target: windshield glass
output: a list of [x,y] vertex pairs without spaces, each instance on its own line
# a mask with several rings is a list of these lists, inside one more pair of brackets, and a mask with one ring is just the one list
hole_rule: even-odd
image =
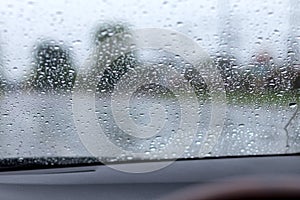
[[18,1],[1,1],[0,12],[0,79],[0,150],[0,158],[71,157],[100,157],[106,163],[122,161],[205,157],[280,154],[300,152],[300,119],[299,106],[300,68],[300,2],[296,0],[280,1],[269,0],[261,1],[218,0],[134,1],[80,1]]

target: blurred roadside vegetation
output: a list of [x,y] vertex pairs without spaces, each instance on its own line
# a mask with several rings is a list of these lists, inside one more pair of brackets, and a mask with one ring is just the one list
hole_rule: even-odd
[[[8,83],[5,79],[3,71],[1,71],[0,82],[0,94],[7,90],[12,90],[15,88],[21,88],[21,90],[29,90],[45,92],[60,92],[71,91],[77,77],[82,88],[88,88],[90,83],[96,87],[98,92],[107,93],[111,93],[119,79],[131,68],[133,69],[138,63],[138,59],[134,53],[123,54],[111,63],[111,59],[116,55],[119,55],[122,45],[126,44],[124,34],[130,34],[130,25],[118,22],[110,22],[98,25],[94,31],[94,35],[92,41],[97,54],[95,57],[96,62],[91,67],[85,77],[78,75],[73,63],[72,54],[67,48],[54,41],[45,41],[38,44],[35,49],[31,74],[21,83]],[[300,61],[294,60],[290,58],[286,58],[284,64],[276,64],[268,52],[258,53],[254,55],[251,63],[242,64],[238,63],[234,56],[226,53],[219,56],[219,52],[211,56],[221,75],[223,80],[228,102],[233,103],[249,104],[254,103],[262,103],[283,104],[298,101],[299,90],[300,86]],[[207,90],[207,86],[204,81],[194,68],[190,66],[184,71],[184,77],[189,81],[196,91],[197,95],[203,95]]]
[[32,70],[32,72],[27,81],[27,87],[31,88],[36,91],[51,92],[57,91],[58,92],[65,91],[69,91],[73,88],[76,76],[76,69],[72,66],[74,65],[70,53],[66,47],[62,46],[57,43],[53,41],[45,41],[39,44],[35,50],[34,64]]

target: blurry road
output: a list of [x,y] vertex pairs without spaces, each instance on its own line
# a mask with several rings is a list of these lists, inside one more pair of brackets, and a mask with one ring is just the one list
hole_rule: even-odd
[[[89,153],[82,144],[76,130],[72,113],[71,95],[55,95],[45,94],[41,95],[33,94],[11,94],[0,98],[0,157],[24,157],[47,156],[87,156]],[[283,127],[291,116],[295,108],[265,105],[265,106],[228,105],[226,120],[222,135],[219,139],[212,155],[237,155],[285,153],[286,137]],[[180,120],[178,108],[174,102],[151,100],[144,100],[137,102],[133,102],[134,106],[131,115],[138,125],[149,123],[149,115],[147,118],[147,112],[150,101],[154,101],[158,102],[168,110],[165,127],[164,131],[169,133],[165,135],[161,135],[162,140],[166,137],[171,134],[173,129],[176,129],[175,124]],[[300,122],[299,115],[288,129],[291,134],[292,143],[291,152],[300,150],[300,139],[296,137],[300,132],[299,126]],[[122,140],[122,132],[117,132],[114,125],[105,125],[106,134],[111,135],[111,139],[118,138]],[[205,132],[205,126],[208,122],[210,116],[205,116],[200,119],[199,126],[204,128],[198,132]],[[101,118],[101,109],[104,105],[96,105],[96,109],[100,110],[97,117]],[[205,105],[202,112],[209,114],[209,105]],[[111,118],[110,113],[102,111],[109,120]],[[138,141],[136,147],[129,147],[127,144],[126,148],[137,148],[142,141]],[[132,141],[129,145],[135,145]],[[201,144],[197,143],[196,146]]]

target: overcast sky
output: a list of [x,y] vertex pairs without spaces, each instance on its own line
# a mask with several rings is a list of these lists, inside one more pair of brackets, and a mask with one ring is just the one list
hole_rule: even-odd
[[[77,67],[83,63],[91,48],[91,31],[100,21],[111,20],[126,21],[135,28],[152,27],[167,28],[179,31],[187,34],[198,42],[209,54],[213,55],[219,48],[220,38],[224,38],[221,33],[227,20],[231,21],[228,29],[234,36],[230,45],[233,54],[242,62],[248,63],[253,53],[268,50],[275,58],[286,57],[287,38],[290,31],[290,4],[293,4],[292,8],[296,8],[294,0],[288,1],[269,0],[265,1],[259,0],[225,0],[221,1],[213,0],[204,1],[196,0],[192,1],[182,0],[175,1],[153,0],[109,0],[105,1],[87,0],[42,0],[36,1],[0,0],[0,47],[4,70],[10,78],[19,78],[31,67],[33,45],[45,39],[53,39],[62,42],[70,47],[74,55]],[[299,20],[293,20],[293,24],[296,28]]]

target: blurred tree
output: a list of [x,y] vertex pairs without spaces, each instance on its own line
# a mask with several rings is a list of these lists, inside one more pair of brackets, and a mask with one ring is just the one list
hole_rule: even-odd
[[76,70],[72,66],[72,64],[69,52],[62,47],[52,42],[44,42],[38,46],[36,53],[34,73],[32,78],[31,83],[34,89],[45,91],[62,90],[69,90],[73,87],[76,76]]
[[217,56],[214,60],[217,67],[220,72],[221,76],[223,80],[226,91],[232,91],[237,89],[240,88],[240,78],[238,69],[237,65],[236,60],[233,56]]
[[298,89],[299,91],[300,87],[300,73],[298,73],[298,75],[294,81],[293,83],[293,87],[294,89]]
[[267,51],[262,51],[257,54],[252,56],[253,59],[251,63],[243,70],[242,70],[240,78],[241,84],[243,89],[249,92],[262,93],[264,93],[268,91],[278,89],[278,85],[277,87],[278,81],[277,77],[278,75],[278,69],[276,72],[276,64],[275,64],[273,59]]
[[96,29],[93,41],[96,46],[96,62],[94,66],[89,73],[89,80],[94,79],[91,77],[97,76],[95,81],[97,82],[97,90],[101,92],[108,92],[113,90],[114,86],[121,77],[123,75],[127,72],[129,68],[135,66],[135,57],[134,53],[130,52],[126,52],[128,39],[130,37],[127,37],[130,32],[129,26],[123,23],[115,22],[108,22],[99,25]]
[[200,73],[198,72],[196,68],[192,67],[188,67],[185,71],[184,78],[189,81],[189,82],[194,89],[197,96],[198,97],[202,96],[204,94],[208,91],[208,87]]
[[7,85],[5,80],[0,76],[0,96],[3,95],[4,92]]
[[119,34],[129,32],[129,29],[127,25],[123,23],[115,22],[109,22],[101,24],[97,27],[93,40],[93,41],[97,46],[102,45],[105,43],[108,38],[114,38]]
[[130,34],[129,26],[125,24],[117,22],[108,22],[99,25],[96,30],[95,33],[93,40],[96,46],[97,62],[95,67],[96,67],[95,72],[100,73],[110,65],[111,65],[114,60],[119,59],[120,56],[128,53],[128,41],[131,37],[126,37]]
[[137,65],[137,61],[133,53],[129,53],[127,54],[118,58],[110,65],[104,70],[103,75],[100,79],[98,83],[97,90],[102,93],[105,92],[112,92],[114,88],[115,84],[117,84],[118,80],[131,68],[133,68]]
[[242,71],[241,69],[240,76],[240,89],[244,92],[249,92],[253,91],[254,85],[254,77],[250,70],[248,69],[243,69]]

